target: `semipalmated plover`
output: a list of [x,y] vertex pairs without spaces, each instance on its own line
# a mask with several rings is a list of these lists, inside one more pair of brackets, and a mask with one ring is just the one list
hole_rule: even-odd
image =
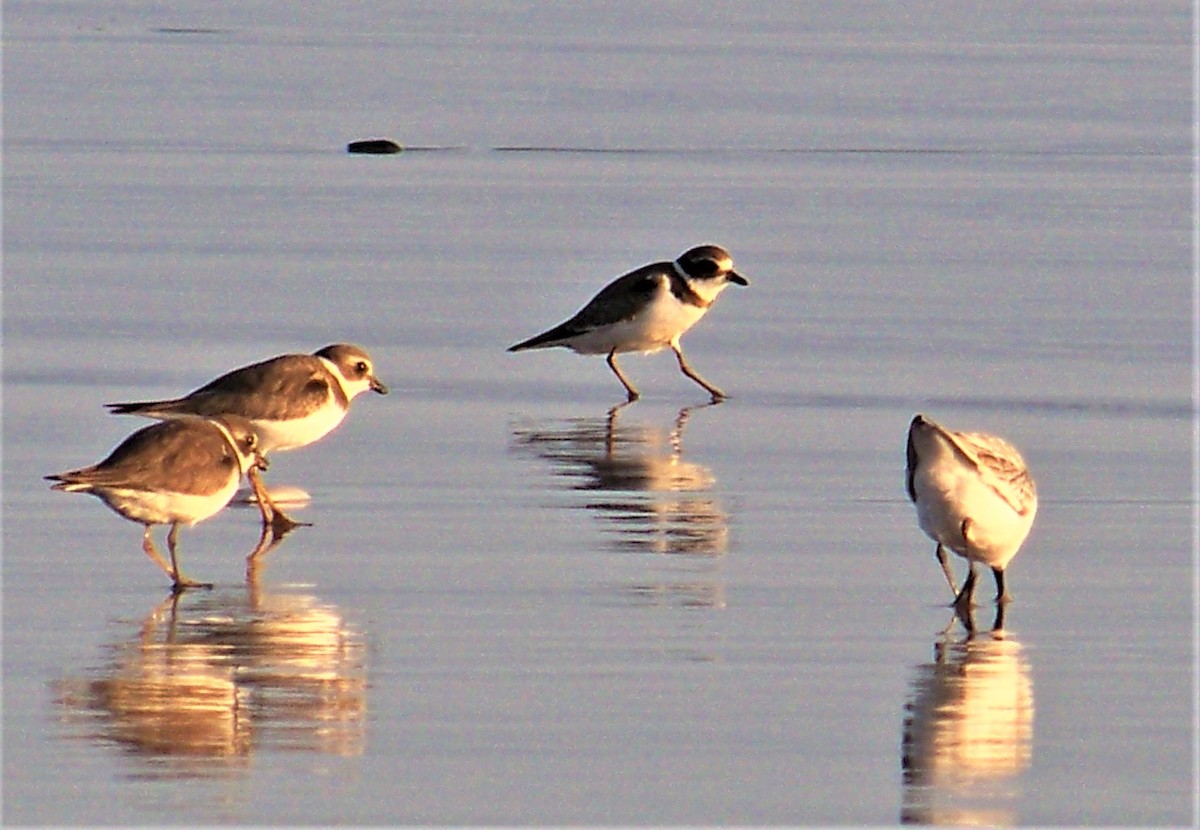
[[[144,525],[143,550],[171,579],[176,589],[206,585],[183,576],[177,560],[177,537],[181,523],[190,526],[215,514],[229,503],[243,475],[266,463],[259,452],[257,435],[250,422],[233,414],[215,418],[179,417],[142,428],[125,439],[104,460],[92,466],[47,476],[54,490],[89,493],[101,499],[107,506],[127,519]],[[167,539],[170,556],[169,564],[154,545],[150,528],[156,524],[171,524]]]
[[[1030,532],[1038,505],[1035,484],[1019,451],[999,437],[981,433],[952,432],[918,413],[911,422],[908,434],[906,489],[917,510],[919,526],[937,545],[935,553],[955,597],[955,606],[970,606],[975,584],[975,562],[991,567],[997,588],[997,603],[1008,602],[1003,572]],[[968,560],[969,572],[960,590],[956,588],[944,549],[948,548]]]
[[[168,400],[106,404],[111,412],[163,419],[186,415],[207,416],[233,414],[249,419],[258,434],[261,455],[303,447],[324,437],[343,421],[353,398],[369,390],[386,395],[389,389],[375,376],[372,359],[362,347],[346,344],[332,344],[310,355],[292,354],[279,356],[234,370],[180,398]],[[271,524],[277,533],[284,533],[299,523],[287,517],[271,500],[256,470],[248,475],[266,524]]]
[[706,389],[715,403],[727,397],[722,391],[699,376],[686,361],[679,341],[682,335],[701,319],[724,288],[731,283],[746,286],[749,282],[734,270],[731,255],[724,248],[714,245],[704,245],[688,250],[673,262],[666,261],[649,264],[616,279],[599,292],[593,299],[569,320],[543,333],[510,347],[509,352],[563,346],[581,354],[606,354],[608,365],[626,389],[630,402],[641,395],[615,363],[616,354],[626,352],[656,352],[668,346],[675,352],[681,372]]

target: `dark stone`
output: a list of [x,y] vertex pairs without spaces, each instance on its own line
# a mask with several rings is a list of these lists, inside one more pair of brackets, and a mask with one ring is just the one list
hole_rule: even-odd
[[347,149],[348,153],[369,154],[392,154],[401,152],[403,148],[399,144],[389,139],[371,139],[367,140],[355,141],[348,144]]

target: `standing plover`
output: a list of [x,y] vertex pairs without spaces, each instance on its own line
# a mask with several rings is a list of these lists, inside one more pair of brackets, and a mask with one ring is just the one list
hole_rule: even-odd
[[[143,550],[172,580],[175,589],[208,586],[185,577],[178,567],[177,538],[181,523],[190,526],[215,514],[229,503],[243,475],[266,463],[259,453],[257,435],[249,421],[233,415],[212,418],[182,417],[147,426],[130,435],[103,460],[95,465],[44,477],[57,483],[50,489],[93,494],[125,518],[144,525]],[[150,528],[156,524],[171,524],[167,539],[170,556],[169,564],[154,545]]]
[[[258,434],[261,455],[303,447],[324,437],[343,421],[353,398],[369,390],[386,395],[389,389],[375,376],[371,357],[359,346],[333,343],[310,355],[298,354],[283,355],[231,371],[181,398],[168,400],[107,404],[111,412],[164,419],[185,415],[207,416],[233,414],[249,419]],[[277,533],[285,533],[297,524],[272,502],[256,471],[250,471],[249,478],[265,522]]]
[[510,347],[509,352],[563,346],[582,354],[606,354],[608,365],[626,389],[630,402],[641,395],[615,363],[616,354],[626,352],[656,352],[668,346],[675,352],[681,372],[707,390],[715,403],[726,397],[722,391],[699,376],[686,361],[680,343],[680,337],[702,318],[723,289],[730,283],[746,286],[749,282],[734,270],[731,255],[724,248],[714,245],[704,245],[687,250],[673,262],[655,262],[615,279],[569,320],[543,333]]
[[[919,414],[914,417],[908,430],[906,489],[917,510],[919,527],[937,543],[935,553],[955,597],[955,606],[970,606],[976,581],[975,562],[991,567],[997,588],[996,603],[1008,602],[1003,572],[1030,532],[1038,505],[1035,484],[1020,453],[1002,438],[982,433],[952,432]],[[968,574],[960,590],[956,588],[944,549],[948,548],[968,560]]]

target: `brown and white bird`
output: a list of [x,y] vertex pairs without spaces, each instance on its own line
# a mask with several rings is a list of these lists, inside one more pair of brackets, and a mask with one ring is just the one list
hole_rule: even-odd
[[569,320],[543,333],[510,347],[509,352],[564,346],[580,354],[605,354],[608,365],[626,389],[630,402],[641,396],[614,361],[617,353],[632,352],[652,353],[669,347],[674,351],[681,372],[709,392],[714,402],[725,399],[725,393],[699,376],[686,361],[680,343],[680,337],[702,318],[725,287],[731,283],[746,286],[749,282],[734,270],[731,255],[724,248],[714,245],[704,245],[687,250],[673,262],[665,261],[648,264],[614,280]]
[[[983,433],[953,432],[918,413],[913,419],[908,430],[906,490],[916,507],[919,526],[937,545],[935,553],[955,597],[955,606],[970,607],[976,580],[975,562],[991,567],[997,588],[997,604],[1009,601],[1003,573],[1031,531],[1038,504],[1035,484],[1020,453],[1004,439]],[[961,589],[957,589],[946,556],[946,547],[967,560],[969,571]]]
[[[349,344],[331,344],[312,354],[288,354],[236,369],[178,399],[106,404],[113,414],[132,414],[159,419],[190,415],[211,416],[234,414],[250,421],[258,435],[260,452],[265,458],[271,451],[284,451],[306,446],[324,437],[342,422],[354,397],[368,390],[387,395],[388,389],[375,375],[373,360],[362,347]],[[270,524],[277,535],[299,524],[285,514],[271,500],[256,471],[251,471],[249,478],[266,524]]]
[[[182,417],[147,426],[130,435],[102,461],[94,465],[44,477],[55,482],[53,490],[88,493],[96,496],[121,516],[144,525],[143,550],[172,580],[174,589],[205,586],[184,576],[178,565],[177,541],[180,525],[191,526],[212,516],[230,503],[243,474],[266,464],[259,452],[257,435],[249,421],[234,415],[210,418]],[[169,564],[154,545],[150,528],[157,524],[170,524],[167,542],[171,560]]]

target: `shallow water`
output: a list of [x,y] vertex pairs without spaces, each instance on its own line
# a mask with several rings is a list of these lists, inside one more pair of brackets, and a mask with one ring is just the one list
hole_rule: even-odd
[[[5,4],[4,426],[4,821],[10,823],[852,823],[1183,824],[1194,820],[1194,571],[1190,453],[1192,434],[1187,6],[1049,3],[1041,19],[877,5],[807,19],[787,3],[731,12],[540,11],[537,28],[503,3],[454,14],[313,5],[307,19],[272,18],[270,10]],[[260,541],[254,508],[233,508],[180,535],[185,569],[217,587],[171,600],[130,525],[91,499],[50,492],[40,476],[99,459],[140,422],[104,415],[102,402],[178,394],[242,363],[345,339],[368,346],[392,395],[359,399],[342,427],[318,445],[275,457],[267,480],[310,492],[299,527],[247,574],[244,556]],[[1000,432],[1024,451],[1042,500],[1033,533],[1008,573],[1015,601],[995,634],[990,593],[981,589],[974,637],[952,616],[943,579],[903,492],[904,430],[916,410],[956,427]],[[611,276],[710,239],[729,247],[751,286],[730,288],[683,343],[694,367],[732,396],[714,407],[666,354],[622,360],[645,399],[627,407],[603,361],[555,351],[510,355],[503,348],[566,318]],[[381,158],[345,155],[346,141],[380,135],[436,149]]]

